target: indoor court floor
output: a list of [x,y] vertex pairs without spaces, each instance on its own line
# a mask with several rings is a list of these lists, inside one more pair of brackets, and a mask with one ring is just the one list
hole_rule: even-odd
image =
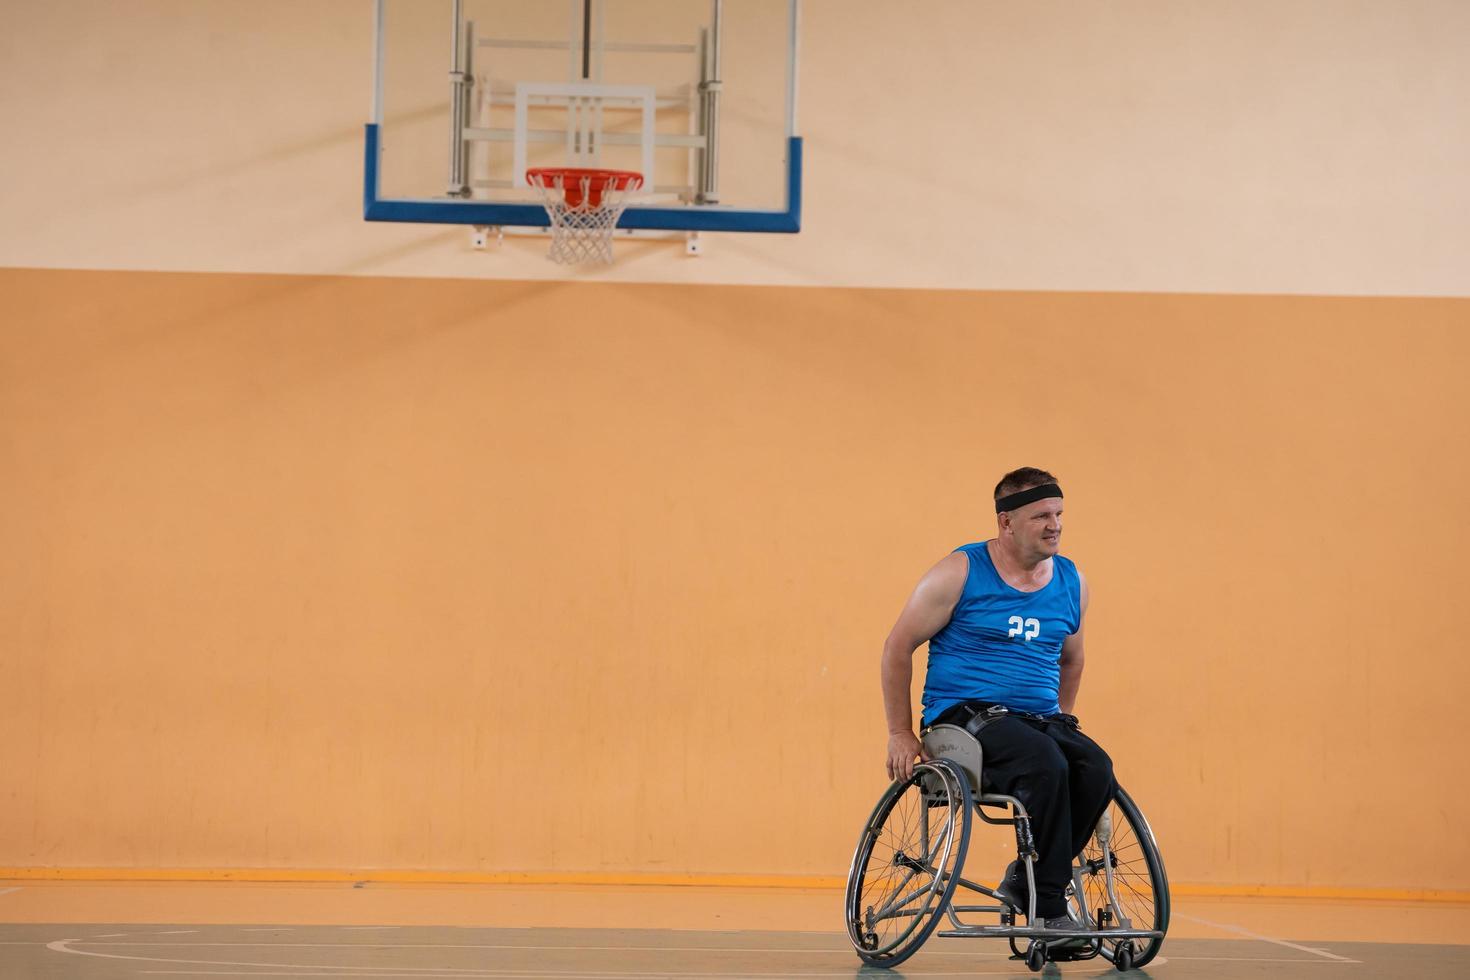
[[[826,890],[580,885],[305,884],[0,881],[0,979],[9,980],[112,980],[149,977],[557,978],[561,980],[622,980],[714,977],[727,978],[1030,976],[996,941],[931,938],[918,954],[893,971],[861,966],[840,929],[840,891]],[[1435,980],[1470,977],[1470,904],[1439,903],[1177,897],[1168,940],[1158,959],[1132,976],[1338,980],[1397,976]],[[1107,963],[1048,964],[1044,976],[1117,976]]]

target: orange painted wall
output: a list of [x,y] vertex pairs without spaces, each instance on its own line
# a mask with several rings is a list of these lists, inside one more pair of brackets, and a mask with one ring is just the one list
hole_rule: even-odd
[[1470,889],[1467,792],[1457,761],[1470,739],[1462,616],[1470,531],[1458,507],[1470,482],[1470,300],[905,291],[8,270],[0,283],[0,867],[391,868],[490,871],[842,874],[861,819],[883,782],[877,650],[913,580],[951,546],[988,535],[987,492],[1002,469],[1032,463],[1058,471],[1069,494],[1066,548],[1088,571],[1094,595],[1081,713],[1153,818],[1176,882]]

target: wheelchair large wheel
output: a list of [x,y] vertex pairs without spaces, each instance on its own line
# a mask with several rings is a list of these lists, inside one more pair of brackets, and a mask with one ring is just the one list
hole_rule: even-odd
[[858,955],[868,963],[893,967],[913,954],[935,929],[955,890],[969,839],[972,796],[967,780],[953,765],[943,759],[918,764],[911,779],[894,782],[880,799],[862,831],[850,869],[845,900],[847,931]]
[[[1076,873],[1081,882],[1086,915],[1095,925],[1101,916],[1103,927],[1128,927],[1166,932],[1170,914],[1169,889],[1163,861],[1149,825],[1130,796],[1119,786],[1094,834],[1079,857]],[[1158,954],[1163,938],[1103,943],[1102,955],[1124,968],[1121,961],[1131,958],[1133,968],[1145,966]],[[1126,943],[1132,943],[1127,949],[1119,949]]]

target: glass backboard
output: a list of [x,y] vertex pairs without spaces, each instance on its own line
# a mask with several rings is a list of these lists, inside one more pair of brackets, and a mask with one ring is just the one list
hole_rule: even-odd
[[524,174],[530,167],[573,166],[640,171],[644,187],[622,216],[621,229],[795,231],[799,228],[801,146],[796,130],[798,0],[379,0],[373,121],[367,128],[364,213],[368,219],[499,226],[546,226],[546,216]]

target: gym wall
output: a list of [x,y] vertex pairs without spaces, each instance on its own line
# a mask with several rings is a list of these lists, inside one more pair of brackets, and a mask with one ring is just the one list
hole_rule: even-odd
[[[1466,788],[1445,770],[1470,737],[1461,702],[1470,680],[1456,626],[1468,530],[1454,509],[1466,486],[1470,131],[1452,103],[1470,71],[1453,49],[1468,15],[1458,3],[1363,4],[1327,25],[1318,4],[937,5],[947,18],[910,19],[881,4],[807,3],[801,116],[808,145],[807,227],[798,237],[719,237],[694,261],[665,243],[634,243],[612,269],[568,281],[527,241],[490,255],[469,251],[465,231],[361,223],[360,143],[369,90],[370,4],[85,4],[17,10],[13,49],[0,65],[0,121],[12,135],[0,196],[0,800],[0,875],[322,870],[820,882],[843,875],[859,822],[884,782],[877,652],[917,576],[954,546],[993,533],[988,490],[1005,468],[1051,467],[1068,491],[1066,546],[1094,588],[1081,714],[1151,817],[1177,884],[1351,894],[1470,894]],[[942,154],[974,166],[974,198],[935,188],[931,163]],[[61,51],[80,52],[88,72],[55,72]],[[975,75],[957,87],[938,64]]]

